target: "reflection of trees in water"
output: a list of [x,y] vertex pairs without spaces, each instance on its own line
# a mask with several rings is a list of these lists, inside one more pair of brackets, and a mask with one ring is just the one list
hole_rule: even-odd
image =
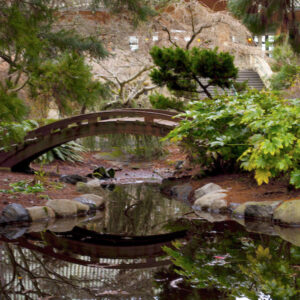
[[[187,294],[192,295],[192,299],[234,299],[245,296],[249,299],[258,299],[259,295],[270,295],[272,299],[288,300],[299,299],[300,291],[300,247],[294,246],[278,237],[246,232],[242,227],[233,222],[212,224],[202,221],[186,224],[192,237],[187,244],[176,243],[177,249],[164,248],[166,252],[170,255],[176,267],[171,267],[168,273],[157,273],[155,278],[168,277],[169,281],[159,283],[162,293],[162,299],[166,299],[173,293],[182,293],[186,286],[195,286],[194,291],[189,290]],[[178,278],[184,279],[180,285],[183,289],[180,291],[170,288],[170,280]]]
[[[104,269],[97,267],[80,265],[69,263],[46,256],[31,250],[25,249],[13,244],[3,243],[1,254],[2,258],[0,265],[1,276],[0,279],[0,299],[35,299],[44,298],[50,296],[64,296],[65,299],[84,298],[102,299],[105,295],[129,295],[137,297],[141,296],[145,299],[149,298],[153,299],[153,292],[150,287],[152,283],[153,270],[115,270]],[[105,262],[112,263],[129,262],[129,260],[113,260],[105,259]]]
[[129,235],[143,235],[156,234],[168,232],[161,227],[169,220],[175,219],[190,211],[190,208],[181,202],[164,198],[160,192],[158,185],[152,185],[141,184],[137,185],[129,185],[119,186],[110,194],[107,202],[105,219],[102,224],[96,223],[85,225],[86,228],[98,232],[119,233]]

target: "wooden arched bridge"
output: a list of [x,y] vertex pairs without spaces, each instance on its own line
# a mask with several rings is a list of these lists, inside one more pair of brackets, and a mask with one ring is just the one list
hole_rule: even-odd
[[114,134],[121,133],[149,135],[163,137],[179,123],[180,119],[175,117],[176,113],[163,110],[137,109],[118,109],[116,110],[104,111],[75,116],[57,121],[29,132],[26,136],[23,144],[14,145],[10,151],[6,152],[0,152],[0,168],[5,169],[9,169],[12,171],[23,171],[29,168],[29,164],[35,159],[44,153],[64,143],[84,137],[106,134]]

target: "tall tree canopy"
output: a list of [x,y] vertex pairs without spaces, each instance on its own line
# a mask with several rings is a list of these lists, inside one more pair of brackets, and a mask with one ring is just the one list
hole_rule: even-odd
[[234,13],[234,15],[241,19],[246,26],[255,34],[260,34],[280,29],[288,33],[290,43],[296,52],[300,53],[300,30],[299,23],[296,18],[296,6],[299,5],[299,1],[295,0],[228,0],[228,8]]
[[[57,14],[56,4],[63,1],[33,0],[22,1],[18,0],[0,0],[0,57],[7,65],[7,75],[1,79],[1,106],[6,113],[1,115],[1,120],[19,119],[25,112],[23,102],[18,100],[17,93],[25,87],[30,85],[37,92],[36,86],[42,86],[37,81],[54,80],[58,81],[60,73],[64,75],[64,81],[69,82],[69,86],[73,86],[74,90],[63,98],[77,102],[85,107],[93,103],[84,94],[84,90],[94,95],[93,99],[97,99],[96,94],[103,95],[103,87],[93,81],[92,77],[86,74],[90,71],[83,68],[84,61],[79,59],[78,56],[87,56],[100,59],[108,55],[100,41],[94,37],[84,37],[74,31],[60,28],[56,22]],[[134,16],[144,18],[148,12],[145,0],[105,1],[94,0],[91,2],[96,8],[98,4],[103,4],[114,10],[125,8],[132,12]],[[65,68],[65,64],[59,62],[68,56],[68,63],[73,66],[66,72],[62,73],[60,67]],[[54,97],[59,91],[53,91],[53,87],[63,85],[48,82],[52,87],[52,95],[55,101],[61,102],[61,98]],[[78,85],[78,81],[87,83]],[[56,73],[49,76],[49,71]],[[60,104],[65,107],[66,102]],[[83,76],[81,81],[78,76]],[[52,62],[53,67],[49,66]]]

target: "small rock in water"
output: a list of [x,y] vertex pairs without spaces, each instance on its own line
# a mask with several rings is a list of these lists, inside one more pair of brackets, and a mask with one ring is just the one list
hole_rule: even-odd
[[94,169],[92,173],[87,175],[87,177],[94,178],[94,177],[100,179],[105,179],[114,178],[115,176],[115,170],[112,168],[106,169],[105,167],[101,166],[100,166],[95,169]]
[[184,162],[183,160],[180,160],[176,162],[175,167],[176,170],[182,169]]
[[60,183],[61,182],[67,183],[75,185],[78,182],[87,182],[87,178],[76,174],[71,174],[73,175],[61,175],[59,179]]
[[29,214],[27,210],[21,205],[19,204],[13,203],[8,205],[3,209],[0,223],[4,223],[21,222],[26,222],[30,220]]

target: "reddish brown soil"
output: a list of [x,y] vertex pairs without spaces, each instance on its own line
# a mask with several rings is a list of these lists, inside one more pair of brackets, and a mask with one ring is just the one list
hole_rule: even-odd
[[[229,202],[242,203],[248,201],[281,200],[288,200],[300,198],[300,190],[294,191],[288,191],[286,181],[282,180],[271,181],[268,185],[264,185],[258,186],[250,174],[225,174],[199,179],[195,178],[199,171],[199,169],[189,166],[185,170],[175,171],[175,163],[179,160],[184,160],[184,154],[176,147],[170,147],[168,156],[162,160],[154,161],[150,163],[144,164],[137,170],[133,170],[132,165],[122,167],[122,170],[116,172],[116,178],[122,181],[137,178],[142,174],[147,174],[156,173],[166,177],[175,172],[175,176],[179,178],[186,175],[191,175],[193,179],[189,180],[195,189],[207,183],[212,182],[216,183],[225,188],[229,189]],[[12,194],[0,193],[0,212],[4,206],[10,203],[19,203],[27,207],[45,204],[47,195],[50,199],[66,198],[70,199],[80,194],[76,190],[76,186],[66,183],[62,189],[58,189],[55,185],[58,181],[59,174],[73,174],[86,175],[91,172],[94,168],[100,165],[107,167],[111,167],[113,162],[95,159],[92,152],[84,155],[84,162],[75,164],[57,161],[42,168],[48,175],[44,177],[44,184],[47,188],[44,192],[36,194],[26,194],[16,193]],[[2,171],[0,174],[0,189],[10,189],[9,184],[15,182],[22,180],[31,181],[35,181],[35,176],[19,173],[14,173]],[[41,166],[37,165],[31,165],[36,170],[40,170]]]

